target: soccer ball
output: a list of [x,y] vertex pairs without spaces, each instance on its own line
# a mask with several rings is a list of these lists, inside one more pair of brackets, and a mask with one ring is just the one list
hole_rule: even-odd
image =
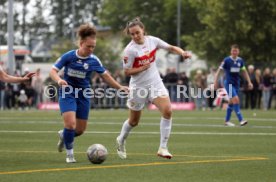
[[87,150],[87,156],[89,161],[94,164],[99,164],[103,163],[106,159],[108,154],[108,152],[106,148],[106,147],[101,144],[94,144],[90,146]]

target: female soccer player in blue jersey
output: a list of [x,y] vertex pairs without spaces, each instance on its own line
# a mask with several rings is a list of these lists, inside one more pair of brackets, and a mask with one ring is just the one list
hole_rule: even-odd
[[[66,160],[67,163],[72,163],[76,162],[73,152],[74,137],[81,135],[86,130],[90,106],[91,89],[89,92],[91,75],[94,70],[99,73],[104,80],[106,82],[112,87],[121,90],[127,91],[128,88],[121,85],[112,78],[107,72],[99,59],[93,54],[96,44],[96,29],[89,24],[81,25],[77,33],[78,39],[78,45],[80,47],[76,50],[72,50],[62,55],[56,62],[50,72],[50,75],[53,80],[57,82],[60,87],[59,92],[59,104],[64,122],[64,129],[59,131],[58,151],[61,152],[65,146],[67,155]],[[62,79],[58,73],[64,67],[64,76]],[[90,95],[86,94],[90,92]]]
[[244,60],[242,58],[238,57],[240,50],[239,51],[239,46],[235,44],[231,46],[231,54],[230,56],[225,58],[221,64],[215,76],[215,88],[217,88],[219,74],[223,69],[225,73],[225,77],[224,86],[228,94],[229,98],[229,102],[228,107],[226,113],[225,122],[225,126],[235,126],[235,124],[231,122],[230,121],[232,111],[234,110],[238,118],[240,126],[243,126],[247,124],[247,121],[243,119],[242,112],[241,114],[240,107],[240,103],[238,95],[240,86],[240,71],[241,71],[248,84],[248,89],[253,89],[253,85],[252,84],[245,66]]

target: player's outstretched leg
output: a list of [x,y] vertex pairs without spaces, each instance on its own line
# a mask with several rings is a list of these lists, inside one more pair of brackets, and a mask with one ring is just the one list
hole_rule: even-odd
[[58,152],[62,152],[64,148],[64,143],[63,134],[63,130],[59,130],[58,133],[59,140],[57,144],[57,146]]
[[126,120],[123,125],[121,131],[120,135],[116,138],[117,149],[117,153],[120,158],[122,159],[126,159],[127,157],[125,145],[126,145],[126,139],[130,132],[133,127],[130,125],[128,120]]
[[233,110],[233,104],[229,104],[226,111],[225,124],[225,126],[230,126],[231,127],[235,126],[235,124],[231,122],[230,123],[231,115],[231,114]]
[[66,150],[66,162],[69,163],[75,163],[76,161],[74,157],[73,146],[74,140],[75,130],[71,129],[68,129],[64,128],[63,133],[63,137]]
[[160,145],[159,149],[157,153],[157,155],[164,158],[171,159],[173,157],[171,153],[168,150],[167,145],[169,138],[171,130],[172,122],[172,120],[170,119],[166,119],[162,117],[160,123]]

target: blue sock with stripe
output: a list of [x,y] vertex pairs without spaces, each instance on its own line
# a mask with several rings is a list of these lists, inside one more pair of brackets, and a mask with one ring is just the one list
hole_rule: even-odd
[[233,104],[229,104],[227,108],[225,120],[226,122],[230,121],[232,110],[233,112]]
[[71,129],[68,129],[64,128],[63,133],[63,135],[65,147],[67,150],[73,149],[73,145],[75,133],[75,130]]
[[234,104],[233,107],[236,114],[238,118],[238,119],[240,123],[243,119],[243,117],[240,110],[240,105],[238,104]]

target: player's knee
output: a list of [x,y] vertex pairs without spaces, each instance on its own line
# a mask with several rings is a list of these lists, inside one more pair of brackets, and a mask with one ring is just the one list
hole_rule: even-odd
[[66,123],[65,124],[65,128],[72,130],[74,130],[76,128],[76,124],[72,122],[68,123],[70,122]]
[[131,119],[133,120],[129,120],[129,126],[130,124],[133,128],[134,127],[138,126],[139,120],[137,119]]
[[172,117],[172,112],[171,107],[168,107],[164,109],[163,113],[162,113],[164,118],[169,119]]
[[76,131],[75,133],[75,137],[77,137],[83,134],[85,132],[83,131]]

